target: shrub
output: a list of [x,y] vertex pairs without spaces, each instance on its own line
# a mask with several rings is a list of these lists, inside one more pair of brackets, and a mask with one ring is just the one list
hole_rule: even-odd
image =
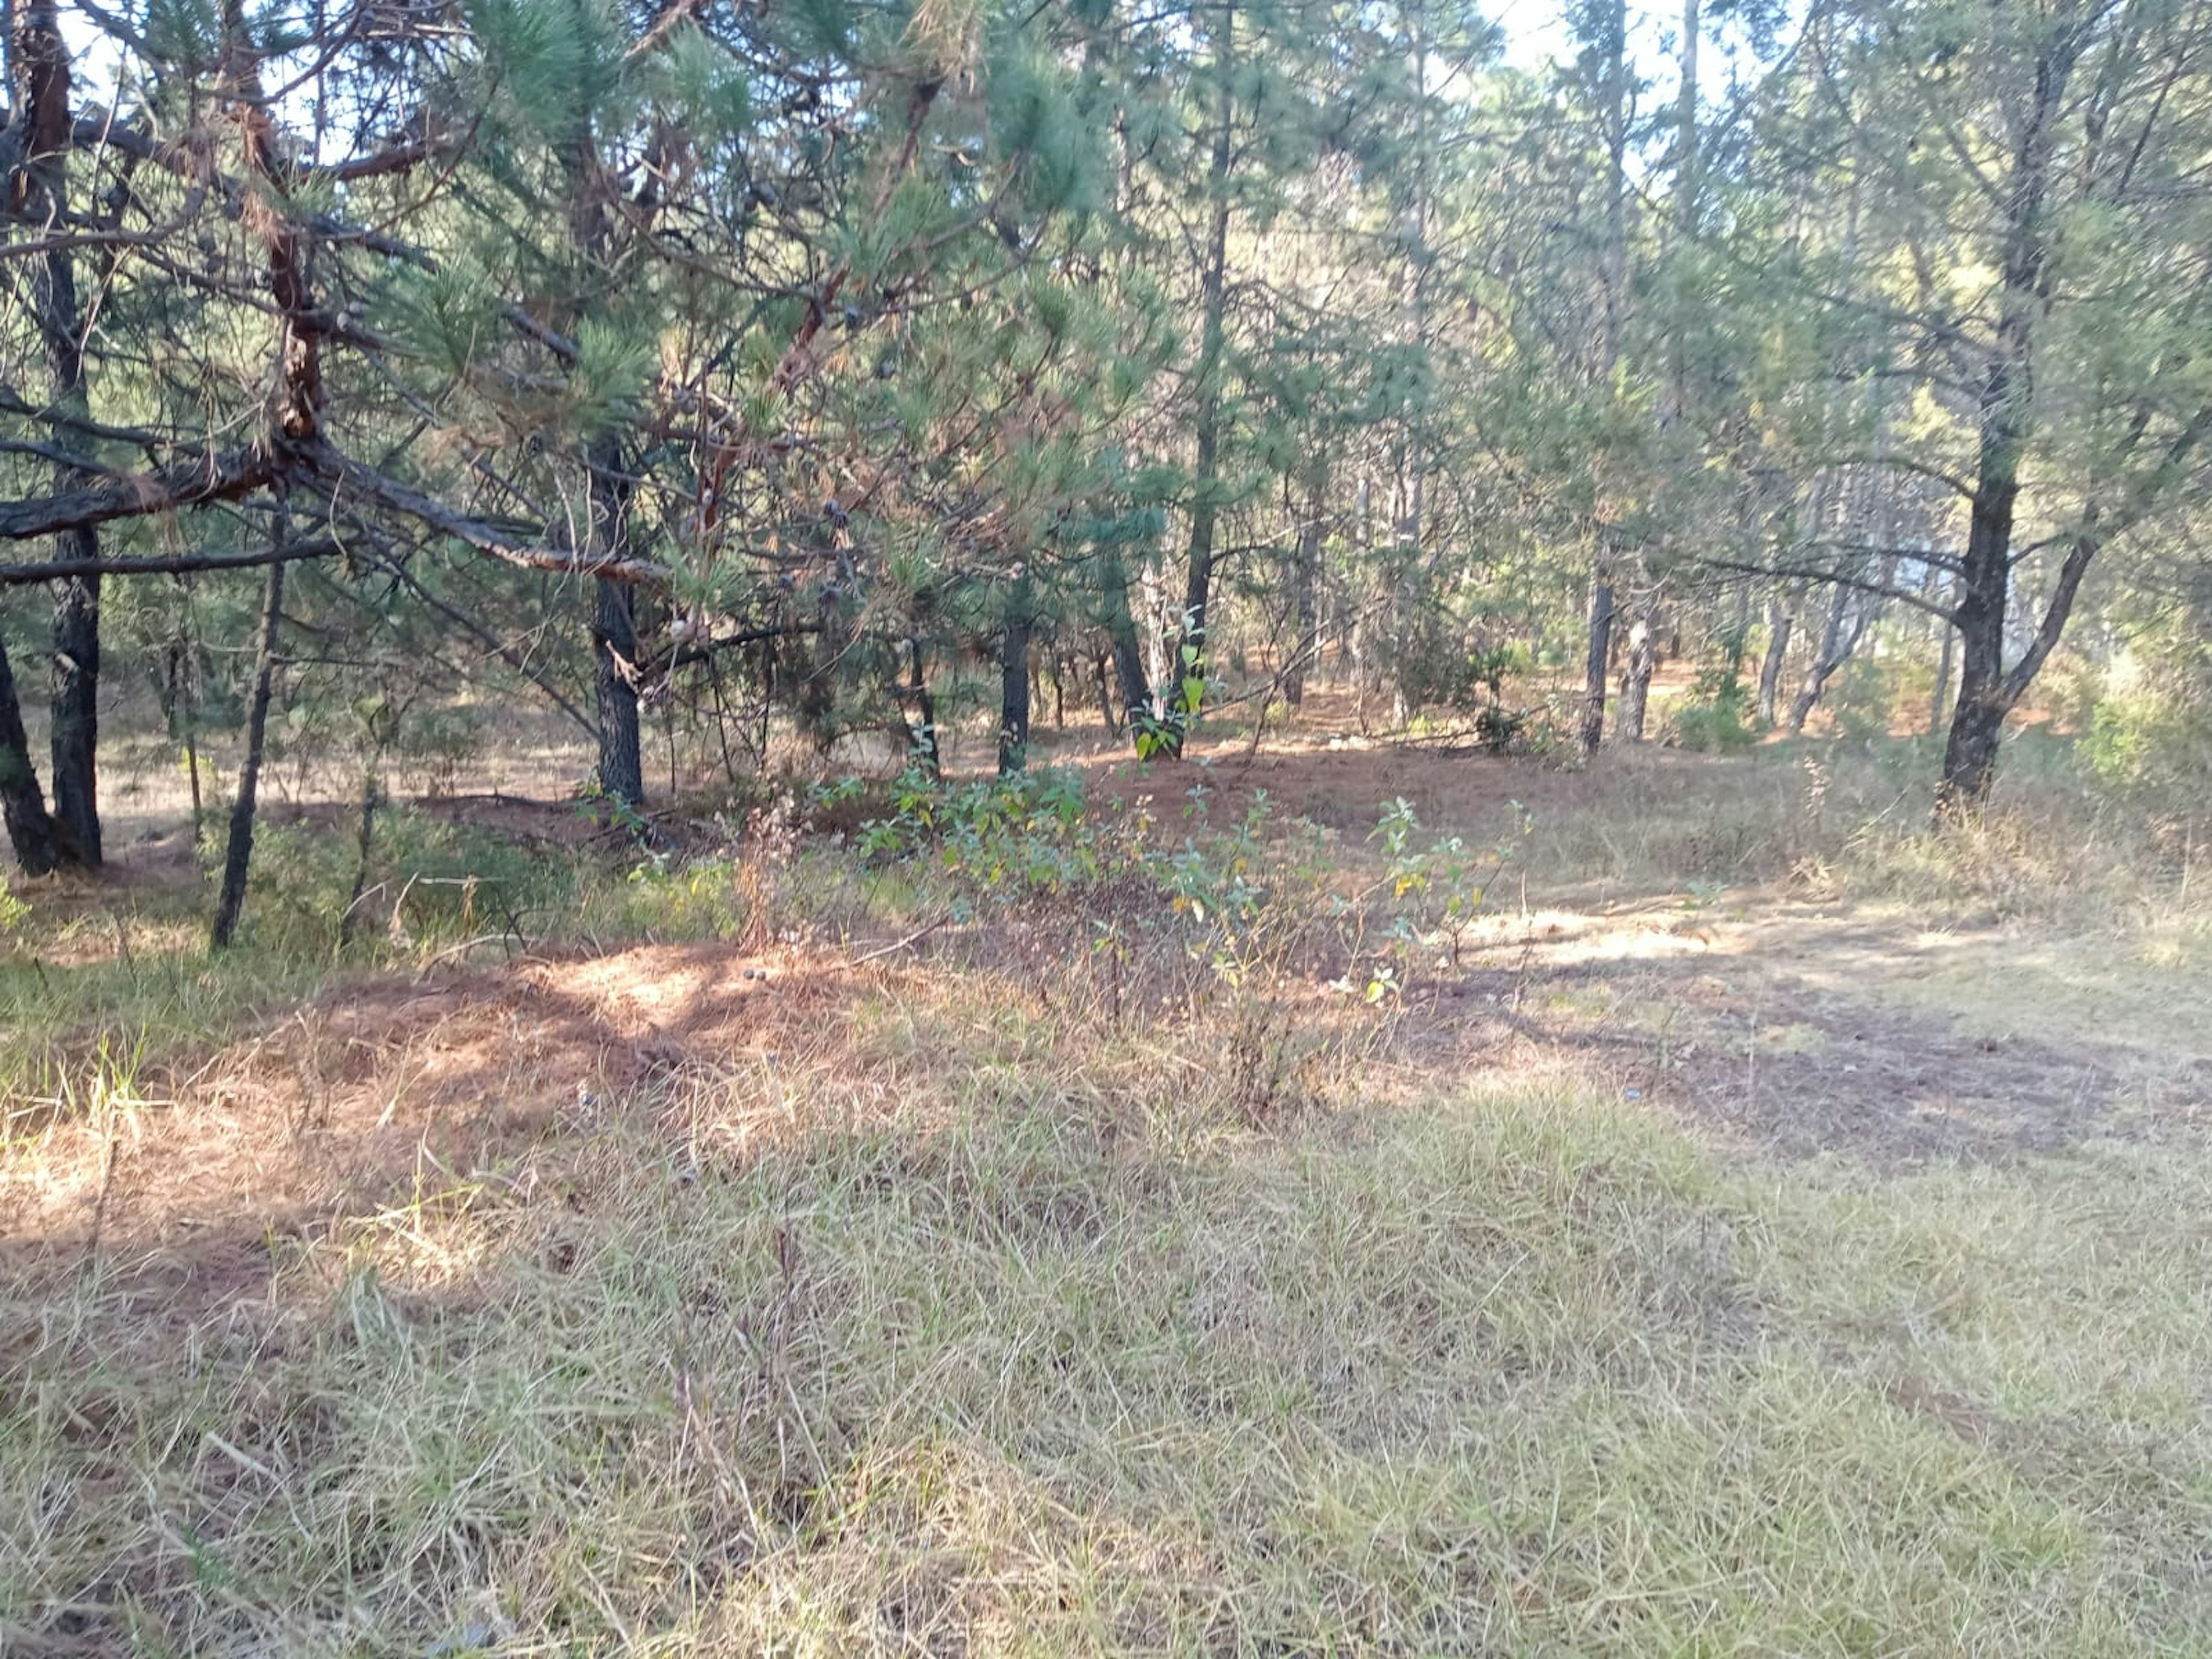
[[1824,701],[1838,736],[1861,743],[1888,736],[1897,705],[1899,688],[1887,662],[1862,655],[1847,661],[1832,674],[1825,690]]
[[1711,754],[1735,752],[1751,747],[1758,739],[1746,716],[1748,696],[1741,678],[1741,654],[1724,649],[1699,671],[1686,699],[1670,713],[1662,729],[1662,740],[1672,745]]
[[2205,811],[2203,781],[2212,775],[2212,650],[2191,641],[2165,641],[2126,654],[2106,673],[2102,694],[2095,701],[2081,750],[2091,774],[2129,804],[2154,813],[2195,818]]
[[[370,921],[357,931],[404,944],[503,929],[526,934],[538,921],[564,908],[575,885],[571,864],[512,839],[474,826],[457,826],[404,807],[388,807],[378,815],[368,879],[358,901],[353,897],[359,857],[354,837],[312,821],[260,823],[255,836],[249,925],[266,942],[313,951],[335,947],[348,909],[356,904]],[[221,858],[221,843],[211,840],[202,850],[210,860]]]

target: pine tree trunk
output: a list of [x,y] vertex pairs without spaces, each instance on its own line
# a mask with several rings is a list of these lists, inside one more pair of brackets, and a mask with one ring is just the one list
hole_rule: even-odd
[[1629,655],[1621,684],[1617,732],[1618,740],[1634,744],[1645,740],[1649,690],[1656,659],[1656,641],[1640,623],[1631,627]]
[[1850,647],[1846,644],[1846,626],[1852,599],[1850,590],[1838,583],[1833,588],[1820,645],[1789,713],[1788,730],[1792,736],[1801,733],[1829,678],[1849,653]]
[[1760,669],[1757,696],[1757,718],[1761,726],[1770,729],[1776,725],[1779,687],[1796,622],[1793,605],[1779,596],[1769,599],[1765,611],[1768,635]]
[[602,579],[596,581],[592,629],[596,721],[598,727],[598,784],[605,794],[634,810],[645,801],[637,690],[631,678],[637,652],[629,588],[623,584]]
[[[103,860],[97,791],[100,580],[97,575],[62,579],[55,596],[51,724],[54,847],[64,861],[96,867]],[[70,64],[52,0],[33,0],[25,7],[15,46],[26,154],[15,181],[15,215],[36,233],[61,230],[66,212],[66,167],[70,140]],[[29,261],[30,308],[43,345],[52,405],[58,411],[87,414],[81,313],[71,249],[58,246]],[[62,533],[56,540],[57,560],[97,559],[98,533],[88,526]],[[52,474],[58,493],[92,482],[81,470],[63,464]]]
[[1587,628],[1587,646],[1583,706],[1578,729],[1578,746],[1585,760],[1595,757],[1602,741],[1614,610],[1614,597],[1608,558],[1602,548],[1593,574]]
[[[645,803],[637,676],[639,656],[632,592],[627,586],[601,577],[595,580],[592,632],[598,748],[598,787],[605,795],[634,811]],[[588,122],[562,150],[570,241],[596,274],[607,280],[612,228],[608,185]],[[594,557],[622,556],[628,550],[629,504],[620,434],[610,427],[592,438],[585,447],[588,501],[586,553]]]
[[2033,96],[2015,141],[1994,347],[1977,404],[1977,461],[1966,545],[1961,556],[1954,617],[1960,643],[1959,686],[1934,807],[1938,825],[1968,819],[1985,805],[1993,784],[2004,722],[2057,636],[2081,572],[2069,556],[2069,580],[2063,580],[2031,653],[2008,675],[2002,661],[2004,627],[2012,581],[2011,545],[2022,457],[2033,425],[2030,373],[2035,323],[2043,312],[2050,247],[2044,219],[2057,134],[2078,36],[2048,36],[2034,70]]
[[0,816],[18,864],[27,876],[44,876],[55,869],[58,862],[52,824],[29,751],[15,679],[3,645],[0,645]]
[[258,786],[264,753],[267,718],[270,701],[282,611],[285,565],[280,562],[268,566],[258,640],[255,676],[248,711],[246,752],[241,764],[238,792],[230,817],[221,888],[210,938],[212,949],[220,951],[232,945],[247,890],[251,855],[256,823]]
[[1002,631],[1000,641],[1001,713],[998,739],[997,763],[1000,776],[1012,776],[1024,770],[1031,724],[1031,690],[1028,659],[1033,625],[1026,583],[1023,584]]
[[[635,667],[639,656],[630,586],[602,577],[594,582],[593,643],[596,722],[599,729],[599,785],[605,794],[632,810],[643,806],[645,794]],[[618,437],[609,432],[594,440],[589,449],[591,514],[589,553],[594,556],[622,555],[627,540],[627,493],[620,480],[622,459]]]
[[1994,781],[2003,725],[2008,712],[1993,684],[1976,673],[1962,672],[1960,695],[1952,718],[1937,793],[1937,818],[1954,821],[1971,815],[1987,802]]
[[908,689],[917,717],[913,731],[914,755],[932,781],[942,778],[942,761],[933,698],[927,685],[924,647],[919,635],[908,639],[910,678]]
[[[1600,260],[1601,300],[1598,373],[1601,382],[1609,384],[1619,360],[1628,295],[1626,157],[1628,146],[1629,75],[1626,0],[1613,0],[1602,15],[1603,39],[1599,47],[1604,67],[1604,140],[1607,152],[1605,234]],[[1600,526],[1588,615],[1584,694],[1577,737],[1579,750],[1586,760],[1595,757],[1602,742],[1614,611],[1611,545],[1608,531]]]
[[1118,738],[1122,730],[1122,721],[1116,714],[1109,682],[1108,664],[1113,652],[1108,651],[1097,653],[1092,659],[1094,684],[1103,725],[1109,738]]
[[811,737],[817,752],[826,754],[836,737],[835,714],[837,672],[850,642],[845,611],[836,591],[825,587],[816,599],[817,625],[812,644],[805,659],[805,672],[800,678],[793,702],[799,728]]
[[1630,629],[1630,651],[1623,678],[1618,731],[1624,742],[1638,743],[1644,739],[1649,690],[1657,662],[1659,641],[1656,599],[1639,605],[1637,617]]
[[[99,577],[64,579],[56,597],[53,626],[54,648],[51,725],[54,813],[60,842],[75,862],[94,868],[103,862],[102,833],[97,799],[98,693],[100,659]],[[97,558],[97,537],[88,529],[59,538],[63,557]]]
[[1304,520],[1299,528],[1292,580],[1294,613],[1297,629],[1291,661],[1285,665],[1281,690],[1286,704],[1294,709],[1302,706],[1307,674],[1319,648],[1318,585],[1323,550],[1322,520],[1326,501],[1328,470],[1327,453],[1317,448],[1308,470]]
[[1218,82],[1218,112],[1207,175],[1212,212],[1201,283],[1201,347],[1196,370],[1195,447],[1185,592],[1176,648],[1160,689],[1162,709],[1156,755],[1180,758],[1190,727],[1197,720],[1208,665],[1207,640],[1217,524],[1226,296],[1225,276],[1231,204],[1227,185],[1233,156],[1235,37],[1235,0],[1224,0],[1213,51],[1213,68]]
[[[1103,572],[1103,596],[1111,658],[1121,702],[1121,729],[1135,734],[1153,714],[1153,691],[1146,671],[1143,650],[1135,627],[1129,602],[1129,586],[1126,566],[1119,557],[1110,557]],[[1109,731],[1115,723],[1109,718]]]
[[1972,508],[1968,549],[1964,559],[1954,617],[1959,643],[1959,681],[1936,795],[1936,820],[1951,823],[1972,816],[1986,803],[1994,781],[2003,724],[2010,711],[2002,665],[2003,627],[2009,574],[2008,556],[2012,512],[2018,489],[2013,477],[1987,478]]

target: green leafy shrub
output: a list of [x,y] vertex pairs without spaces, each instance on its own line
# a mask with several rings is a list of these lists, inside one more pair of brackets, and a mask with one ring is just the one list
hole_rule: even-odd
[[1899,690],[1887,662],[1867,655],[1851,658],[1831,676],[1822,698],[1838,736],[1850,740],[1863,742],[1881,738],[1889,734],[1897,704]]
[[1724,650],[1698,672],[1686,699],[1671,711],[1662,728],[1662,740],[1673,745],[1709,754],[1734,753],[1750,748],[1759,738],[1747,719],[1750,696],[1742,679],[1741,653]]
[[967,902],[1006,905],[1038,896],[1065,894],[1098,882],[1119,862],[1112,841],[1116,835],[1085,812],[1081,775],[1063,769],[1042,768],[1006,777],[947,785],[912,767],[892,786],[889,814],[862,823],[856,843],[865,857],[876,863],[925,857]]
[[[310,819],[283,823],[264,822],[256,830],[249,924],[266,942],[312,951],[335,947],[349,909],[357,910],[356,933],[400,945],[440,941],[479,933],[507,931],[527,938],[574,898],[574,871],[570,861],[488,830],[452,823],[406,808],[388,808],[378,815],[368,871],[358,898],[354,894],[360,855],[355,837]],[[219,859],[220,845],[210,842],[206,855]]]
[[2168,640],[2126,655],[2107,672],[2102,693],[2095,701],[2081,751],[2092,776],[2129,804],[2152,812],[2194,818],[2206,812],[2205,780],[2212,775],[2212,649],[2190,641]]
[[[1482,909],[1487,888],[1514,857],[1519,840],[1532,832],[1533,820],[1517,802],[1510,803],[1518,831],[1487,849],[1471,848],[1462,836],[1447,836],[1422,848],[1416,839],[1420,826],[1413,805],[1402,797],[1386,804],[1370,839],[1380,843],[1386,861],[1383,880],[1389,919],[1387,935],[1404,947],[1433,942],[1455,968],[1459,963],[1465,935]],[[1387,981],[1379,978],[1368,988],[1370,1000],[1377,997]]]

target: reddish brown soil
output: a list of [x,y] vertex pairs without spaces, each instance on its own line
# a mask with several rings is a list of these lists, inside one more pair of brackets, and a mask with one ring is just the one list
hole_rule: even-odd
[[650,1079],[702,1056],[720,1059],[814,1043],[875,975],[714,946],[647,946],[595,958],[532,959],[515,967],[343,987],[210,1057],[164,1100],[135,1109],[120,1124],[64,1123],[0,1166],[0,1252],[61,1268],[92,1249],[152,1278],[217,1294],[228,1280],[265,1279],[270,1250],[285,1237],[498,1170],[526,1147]]

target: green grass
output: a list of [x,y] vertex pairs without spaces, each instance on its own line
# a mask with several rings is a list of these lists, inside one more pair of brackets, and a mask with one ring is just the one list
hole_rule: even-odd
[[94,1109],[103,1101],[161,1091],[221,1045],[321,988],[334,970],[330,960],[281,951],[249,951],[212,965],[197,926],[129,919],[113,923],[120,947],[90,955],[64,948],[50,956],[42,943],[19,939],[14,950],[0,951],[0,1148],[52,1115]]

